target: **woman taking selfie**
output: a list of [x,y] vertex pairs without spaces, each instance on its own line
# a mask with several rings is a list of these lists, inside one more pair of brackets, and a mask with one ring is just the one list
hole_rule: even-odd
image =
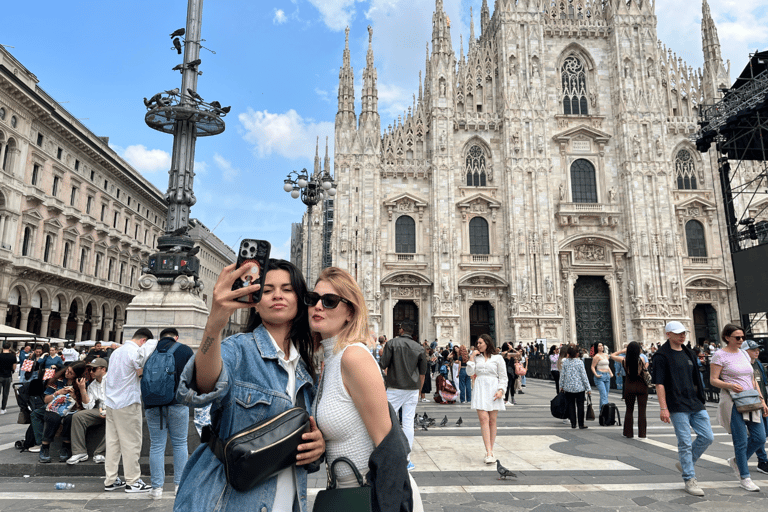
[[[299,270],[287,261],[271,259],[269,263],[262,298],[257,302],[240,302],[235,300],[259,291],[259,284],[254,284],[232,291],[234,281],[251,272],[255,264],[247,263],[237,270],[234,264],[224,268],[214,287],[212,305],[199,350],[184,369],[177,395],[178,402],[198,407],[210,404],[215,436],[211,441],[201,444],[189,459],[184,470],[174,506],[175,511],[222,511],[299,510],[306,512],[307,464],[318,459],[326,449],[321,435],[316,426],[311,406],[314,395],[312,391],[313,371],[311,353],[312,342],[309,330],[306,308],[299,304],[307,288]],[[311,432],[304,433],[295,465],[290,466],[245,492],[239,492],[229,485],[223,462],[212,451],[218,440],[223,443],[234,434],[261,421],[275,416],[297,405],[299,392],[310,415]],[[252,308],[247,332],[231,336],[221,341],[220,336],[232,313],[241,308]]]
[[[759,487],[752,482],[747,462],[757,449],[765,445],[766,435],[762,420],[763,415],[768,416],[768,407],[757,385],[749,356],[740,348],[744,340],[744,330],[735,324],[727,324],[723,329],[721,336],[725,346],[713,354],[710,365],[710,384],[726,391],[720,397],[721,407],[730,405],[730,425],[735,457],[728,458],[728,463],[739,480],[742,488],[748,491],[759,492]],[[749,390],[755,390],[763,407],[754,411],[739,413],[731,399],[732,395]]]
[[626,409],[623,430],[623,436],[627,438],[633,438],[633,415],[635,402],[637,399],[638,409],[638,437],[646,439],[647,427],[646,411],[648,396],[648,386],[645,381],[643,374],[647,367],[647,363],[641,358],[642,349],[638,342],[632,342],[625,348],[610,355],[612,360],[619,362],[623,366],[626,376],[623,387],[623,395],[626,405]]
[[[407,470],[407,441],[389,405],[380,369],[365,343],[368,338],[368,313],[362,292],[352,277],[344,270],[328,266],[319,276],[313,292],[305,295],[304,303],[308,308],[309,321],[312,332],[321,337],[326,365],[317,392],[317,423],[325,438],[326,448],[326,464],[330,466],[338,457],[345,457],[353,463],[361,475],[365,476],[370,466],[373,488],[372,499],[380,510],[400,510],[401,504],[413,502],[409,510],[419,511],[423,510],[417,487]],[[360,486],[352,469],[340,462],[334,468],[341,488]]]
[[470,357],[467,367],[467,372],[470,376],[477,375],[472,398],[471,407],[477,411],[480,424],[482,437],[486,452],[484,463],[489,464],[496,462],[493,452],[497,430],[497,417],[498,411],[504,411],[505,407],[503,397],[508,385],[506,363],[489,335],[485,334],[479,336],[475,350]]

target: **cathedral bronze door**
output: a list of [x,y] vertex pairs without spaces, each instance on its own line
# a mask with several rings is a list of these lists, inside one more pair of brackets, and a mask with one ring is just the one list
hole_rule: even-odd
[[[478,336],[482,334],[488,334],[498,344],[495,331],[495,311],[492,305],[486,301],[477,301],[469,308],[470,340],[470,344],[474,344]],[[461,342],[464,340],[453,340]]]
[[613,351],[614,349],[609,287],[602,276],[579,276],[574,287],[574,302],[577,344],[581,347],[588,348],[597,342],[602,342],[608,350]]
[[393,312],[393,337],[397,337],[401,324],[411,325],[413,328],[413,340],[419,340],[418,308],[413,301],[399,301],[395,306]]
[[703,345],[706,340],[715,341],[719,339],[719,331],[716,311],[711,304],[699,304],[694,308],[693,313],[695,345]]

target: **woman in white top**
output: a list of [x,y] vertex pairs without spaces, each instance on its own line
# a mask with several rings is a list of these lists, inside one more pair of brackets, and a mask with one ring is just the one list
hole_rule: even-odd
[[467,365],[467,372],[470,376],[476,375],[472,396],[471,407],[477,411],[481,428],[481,432],[486,451],[484,462],[489,465],[496,461],[493,452],[497,429],[497,412],[505,410],[503,396],[506,389],[508,380],[505,361],[499,352],[492,338],[486,334],[482,334],[477,341],[477,349],[473,352]]
[[[359,286],[347,272],[335,267],[327,267],[319,276],[313,292],[306,295],[304,303],[308,308],[310,329],[321,337],[324,354],[324,368],[317,394],[317,424],[324,436],[326,447],[326,464],[330,464],[340,456],[351,460],[362,476],[367,473],[371,455],[393,428],[401,428],[391,421],[386,391],[380,369],[365,343],[369,339],[367,306]],[[356,487],[358,483],[351,469],[345,464],[336,464],[335,469],[339,487]],[[416,483],[410,477],[414,512],[423,510]],[[397,461],[405,469],[408,460]]]

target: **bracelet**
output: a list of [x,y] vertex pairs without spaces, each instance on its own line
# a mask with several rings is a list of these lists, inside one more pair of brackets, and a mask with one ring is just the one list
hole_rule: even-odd
[[661,408],[660,410],[662,411],[667,410],[669,409],[667,408]]

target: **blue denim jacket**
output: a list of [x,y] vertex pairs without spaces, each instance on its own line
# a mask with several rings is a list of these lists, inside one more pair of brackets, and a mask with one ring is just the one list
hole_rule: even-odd
[[[222,369],[213,391],[205,394],[197,393],[195,381],[194,357],[189,360],[182,374],[177,394],[177,402],[195,407],[212,404],[211,414],[220,410],[221,420],[218,435],[222,440],[253,424],[291,408],[292,403],[285,391],[289,377],[277,359],[277,353],[263,324],[252,333],[237,334],[224,339],[221,345]],[[227,484],[223,465],[206,445],[202,443],[190,457],[183,471],[180,487],[173,510],[186,512],[239,511],[271,512],[275,497],[277,477],[273,477],[245,494],[238,492]],[[310,415],[314,396],[312,381],[304,363],[301,359],[296,370],[296,391],[304,393],[304,400]],[[294,511],[307,512],[307,474],[305,466],[296,466],[296,486],[300,498],[298,507],[294,506]]]

